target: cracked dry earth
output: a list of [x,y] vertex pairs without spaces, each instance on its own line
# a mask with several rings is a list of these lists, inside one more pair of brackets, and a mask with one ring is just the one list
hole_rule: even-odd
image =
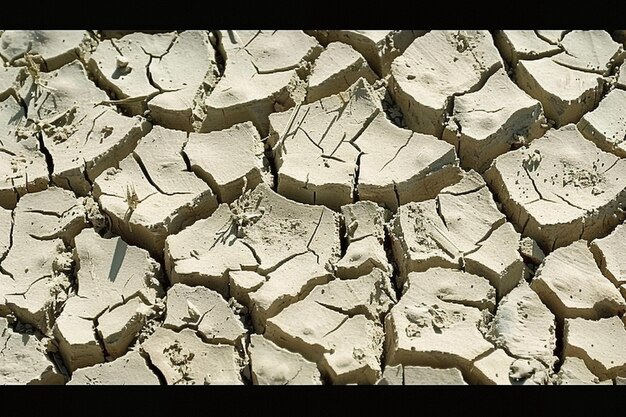
[[167,31],[6,31],[0,36],[0,384],[626,384],[626,31]]

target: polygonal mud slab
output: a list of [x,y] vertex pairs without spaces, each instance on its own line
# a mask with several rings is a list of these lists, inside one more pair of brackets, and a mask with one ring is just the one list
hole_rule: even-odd
[[546,130],[541,126],[546,123],[541,104],[536,100],[531,98],[512,82],[504,70],[500,69],[488,79],[480,90],[454,98],[453,111],[443,133],[443,139],[455,146],[462,166],[467,169],[473,169],[483,173],[495,158],[517,146],[523,145],[544,134]]
[[560,385],[596,385],[600,384],[605,385],[612,385],[612,381],[610,379],[600,382],[599,378],[591,372],[585,364],[584,360],[574,356],[570,356],[565,358],[557,377],[557,383]]
[[374,30],[316,30],[312,31],[307,31],[325,45],[332,42],[341,42],[349,45],[365,57],[371,68],[379,75],[384,77],[389,74],[392,61],[406,49],[415,38],[423,35],[426,31],[418,30],[406,30],[396,31]]
[[122,236],[126,242],[145,248],[157,256],[162,256],[165,240],[168,235],[178,232],[198,219],[207,217],[217,208],[217,201],[209,186],[188,169],[182,152],[189,138],[185,132],[155,126],[146,136],[141,139],[131,155],[119,162],[118,167],[109,168],[94,180],[93,194],[111,221],[112,231]]
[[397,301],[396,296],[391,284],[389,273],[376,268],[369,273],[354,279],[336,279],[324,285],[317,286],[311,291],[306,300],[315,302],[330,309],[352,316],[359,314],[364,316],[373,321],[382,322],[385,315]]
[[560,65],[549,58],[544,58],[539,60],[527,61],[520,61],[515,70],[515,80],[518,86],[528,94],[542,103],[543,109],[547,118],[555,122],[557,128],[572,123],[576,123],[586,113],[592,110],[597,106],[601,99],[605,82],[601,75],[576,70]]
[[[465,173],[461,171],[461,180],[456,184],[444,189],[435,199],[405,204],[399,208],[389,225],[394,256],[400,270],[399,285],[402,285],[407,274],[412,271],[423,271],[435,266],[460,269],[463,256],[479,249],[481,244],[497,229],[506,222],[506,218],[497,208],[489,191],[481,177],[475,172]],[[517,250],[517,243],[513,246]]]
[[151,336],[142,343],[141,348],[149,357],[151,363],[164,375],[167,385],[186,384],[221,384],[234,385],[244,384],[241,375],[242,360],[233,346],[218,344],[206,344],[197,336],[193,330],[187,329],[176,332],[170,329],[159,327]]
[[616,316],[608,318],[596,320],[586,320],[581,318],[565,320],[564,341],[564,352],[565,356],[577,357],[583,360],[590,371],[602,380],[626,376],[626,351],[624,347],[626,343],[626,330],[623,322]]
[[140,117],[129,118],[121,115],[112,109],[102,106],[108,97],[90,81],[81,63],[77,61],[65,66],[54,72],[42,74],[37,82],[31,79],[25,84],[20,93],[28,107],[29,118],[36,122],[25,127],[29,131],[42,136],[43,145],[51,157],[50,165],[52,180],[56,185],[70,189],[83,196],[91,190],[91,182],[105,169],[112,166],[129,154],[136,144],[138,139],[149,130],[150,124]]
[[[302,301],[293,302],[273,317],[266,318],[265,337],[282,347],[301,354],[307,359],[316,362],[324,377],[329,379],[333,384],[360,383],[373,383],[380,378],[380,360],[383,338],[382,319],[396,301],[388,272],[375,268],[369,274],[353,279],[335,279],[325,284],[316,286],[310,292]],[[255,292],[250,297],[255,301]],[[253,310],[253,321],[257,311]]]
[[67,385],[157,385],[160,383],[158,378],[148,366],[147,362],[137,351],[133,351],[113,361],[79,369],[75,371]]
[[48,357],[45,344],[36,337],[32,335],[20,334],[13,331],[5,318],[0,317],[0,343],[3,347],[0,351],[0,385],[12,385],[17,384],[22,385],[45,384],[43,385],[63,384],[65,379]]
[[392,273],[392,268],[388,261],[384,246],[385,234],[384,227],[388,213],[381,207],[370,201],[361,201],[354,204],[344,205],[341,209],[344,220],[346,236],[348,246],[344,255],[335,266],[335,273],[338,277],[352,279],[369,274],[375,267],[390,274]]
[[492,325],[490,334],[496,345],[503,348],[515,357],[539,360],[547,366],[552,367],[557,360],[554,354],[557,342],[555,333],[556,327],[554,315],[541,301],[537,294],[530,288],[528,284],[524,281],[501,300],[498,306]]
[[197,330],[197,335],[201,337],[204,342],[216,344],[228,344],[241,347],[243,339],[247,333],[241,320],[234,312],[226,301],[219,293],[204,287],[191,287],[184,284],[176,283],[168,290],[166,302],[166,315],[163,327],[179,331],[185,328]]
[[380,360],[383,349],[383,329],[381,323],[367,319],[363,314],[349,315],[324,306],[308,298],[287,307],[276,316],[268,319],[264,336],[278,345],[303,355],[306,359],[317,363],[324,376],[334,384],[360,383],[373,384],[381,377]]
[[149,108],[151,118],[158,124],[181,130],[192,131],[199,126],[204,117],[203,102],[208,93],[215,87],[219,73],[214,59],[215,51],[211,45],[206,31],[185,31],[181,33],[174,32],[154,34],[132,33],[117,39],[108,39],[101,42],[91,57],[89,64],[90,71],[94,74],[99,85],[116,98],[114,102],[131,114],[143,114]]
[[[266,184],[260,184],[252,191],[248,191],[230,206],[222,203],[209,219],[200,220],[177,234],[168,236],[165,247],[165,266],[172,283],[180,282],[190,285],[203,285],[216,290],[226,297],[229,293],[229,272],[241,270],[256,271],[264,276],[281,268],[289,269],[289,262],[306,262],[297,258],[307,257],[307,267],[298,271],[311,271],[324,268],[327,263],[336,261],[340,252],[338,215],[324,207],[306,205],[288,200],[272,191]],[[298,282],[304,281],[304,290],[307,286],[304,275]]]
[[523,280],[525,268],[522,256],[519,254],[520,234],[516,232],[512,224],[506,222],[493,231],[487,238],[477,244],[477,250],[463,256],[463,267],[466,272],[486,277],[496,290],[496,294],[498,301]]
[[344,93],[326,98],[308,105],[297,106],[290,111],[269,115],[270,135],[268,142],[274,153],[278,175],[278,192],[292,199],[311,204],[323,204],[337,210],[343,205],[353,202],[353,192],[360,149],[353,143],[382,109],[380,102],[369,84],[364,79],[360,79]]
[[409,274],[404,287],[404,292],[400,300],[386,317],[385,321],[386,339],[386,365],[398,364],[437,367],[435,368],[456,367],[465,373],[469,371],[471,364],[492,349],[493,345],[484,338],[485,321],[495,302],[495,292],[486,279],[463,272],[439,268],[432,268],[425,272]]
[[558,319],[579,317],[593,320],[603,317],[608,317],[626,312],[626,300],[620,294],[617,288],[600,271],[586,242],[581,240],[566,247],[557,249],[548,255],[537,271],[531,286]]
[[250,365],[253,385],[321,385],[321,380],[320,373],[317,368],[316,364],[307,360],[301,355],[282,348],[264,337],[253,333],[250,337],[250,344],[248,349],[250,358]]
[[28,192],[34,192],[43,190],[48,187],[49,177],[48,168],[44,154],[40,150],[40,143],[34,134],[25,132],[24,127],[27,121],[25,112],[23,108],[14,97],[10,96],[0,103],[0,207],[11,209],[15,207],[18,198]]
[[626,157],[626,114],[626,91],[618,89],[614,89],[604,97],[597,108],[591,112],[585,114],[578,123],[577,127],[586,138],[592,141],[600,148],[605,151],[613,153],[622,158]]
[[189,139],[184,148],[184,154],[188,158],[191,170],[199,177],[209,184],[216,195],[220,203],[231,203],[235,200],[247,189],[253,189],[260,183],[264,181],[271,185],[273,181],[268,162],[264,155],[264,145],[254,125],[250,122],[245,122],[224,130],[207,133],[189,133]]
[[559,53],[563,50],[559,46],[544,39],[535,31],[531,30],[505,30],[496,32],[494,37],[495,43],[504,59],[513,66],[517,65],[518,60],[531,60],[551,56]]
[[32,59],[41,64],[45,71],[53,71],[72,61],[77,60],[89,48],[88,44],[92,41],[87,31],[71,30],[6,30],[0,37],[0,56],[13,65],[26,65],[24,54],[33,55]]
[[360,199],[379,202],[392,209],[409,201],[417,201],[434,197],[439,190],[455,181],[454,168],[458,163],[453,147],[431,136],[416,133],[393,125],[383,114],[379,98],[364,79],[360,79],[345,92],[281,113],[270,115],[270,137],[268,142],[274,151],[278,174],[278,191],[290,198],[309,203],[323,204],[337,210],[342,205],[352,202],[357,191]]
[[564,49],[564,53],[553,56],[551,59],[558,64],[581,71],[592,72],[604,75],[608,75],[615,64],[621,64],[626,54],[622,45],[614,41],[609,33],[603,30],[573,30],[564,35],[559,45]]
[[407,124],[412,130],[441,137],[445,115],[449,108],[453,96],[477,90],[489,76],[503,65],[490,33],[486,31],[433,31],[414,40],[403,54],[394,60],[391,67],[391,91],[396,101],[402,110]]
[[604,152],[583,137],[573,124],[557,130],[549,130],[543,137],[532,142],[529,147],[506,153],[495,160],[492,166],[485,174],[485,178],[503,206],[504,210],[521,230],[521,234],[534,238],[542,249],[548,252],[582,238],[588,240],[605,235],[624,218],[618,209],[626,204],[626,162],[609,153]]
[[4,315],[11,311],[23,323],[32,325],[45,334],[49,334],[55,320],[67,297],[67,293],[70,288],[70,277],[72,266],[71,254],[68,249],[73,239],[87,224],[82,204],[68,191],[53,187],[41,192],[27,194],[21,198],[13,214],[13,226],[7,255],[1,260],[0,289],[0,311]]
[[395,366],[387,366],[384,371],[382,379],[377,382],[377,385],[467,385],[463,378],[462,374],[457,368],[433,368],[425,366],[409,366],[397,365]]
[[162,308],[163,291],[159,279],[159,265],[142,249],[127,245],[121,238],[103,239],[92,229],[84,229],[75,239],[75,256],[78,292],[67,300],[54,328],[55,337],[59,340],[59,350],[69,371],[102,362],[109,357],[113,359],[123,355],[141,330],[147,319],[157,314]]
[[626,248],[624,244],[626,241],[626,224],[621,224],[611,234],[604,238],[600,239],[596,239],[591,242],[590,248],[594,255],[594,257],[602,272],[613,284],[619,287],[623,296],[626,300]]
[[469,379],[473,384],[490,385],[546,385],[549,381],[549,372],[545,365],[538,361],[533,359],[518,359],[509,355],[504,349],[497,349],[473,363],[469,373]]
[[316,40],[300,31],[282,30],[278,31],[220,31],[220,52],[225,59],[225,72],[205,102],[206,117],[199,131],[204,132],[224,129],[238,123],[252,121],[262,136],[267,136],[269,129],[267,117],[271,112],[284,110],[303,100],[306,93],[304,83],[300,78],[299,73],[306,72],[306,67],[321,53],[322,48]]
[[346,90],[360,78],[364,77],[371,85],[379,78],[371,69],[361,54],[356,51],[350,46],[341,42],[331,42],[322,52],[313,64],[308,82],[306,102],[310,103],[340,92]]

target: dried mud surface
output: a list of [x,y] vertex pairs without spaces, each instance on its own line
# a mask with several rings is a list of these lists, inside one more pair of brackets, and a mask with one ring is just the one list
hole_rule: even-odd
[[145,384],[313,385],[330,384],[430,385],[550,385],[623,384],[626,379],[626,50],[622,31],[417,31],[296,30],[262,31],[0,31],[0,384],[140,385]]

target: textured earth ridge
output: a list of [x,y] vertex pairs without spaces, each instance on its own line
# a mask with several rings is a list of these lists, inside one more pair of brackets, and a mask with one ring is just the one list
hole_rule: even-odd
[[626,373],[626,31],[334,30],[37,31],[0,30],[0,384],[138,385],[153,384],[306,385],[337,384],[419,385],[519,385],[624,384]]

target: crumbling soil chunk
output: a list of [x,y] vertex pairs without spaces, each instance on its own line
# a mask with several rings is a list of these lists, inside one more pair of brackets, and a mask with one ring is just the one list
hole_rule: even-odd
[[352,279],[369,274],[375,268],[391,273],[392,268],[388,261],[384,246],[385,236],[384,226],[387,218],[386,210],[370,201],[360,201],[354,204],[345,205],[341,208],[345,226],[348,245],[345,255],[337,262],[335,272],[338,277]]
[[604,152],[583,137],[573,124],[557,130],[549,130],[543,137],[533,141],[529,147],[506,153],[497,158],[484,176],[502,204],[504,210],[521,230],[522,235],[533,237],[544,251],[549,252],[556,248],[565,246],[581,238],[588,240],[605,235],[624,218],[618,208],[626,203],[626,162],[609,153]]

